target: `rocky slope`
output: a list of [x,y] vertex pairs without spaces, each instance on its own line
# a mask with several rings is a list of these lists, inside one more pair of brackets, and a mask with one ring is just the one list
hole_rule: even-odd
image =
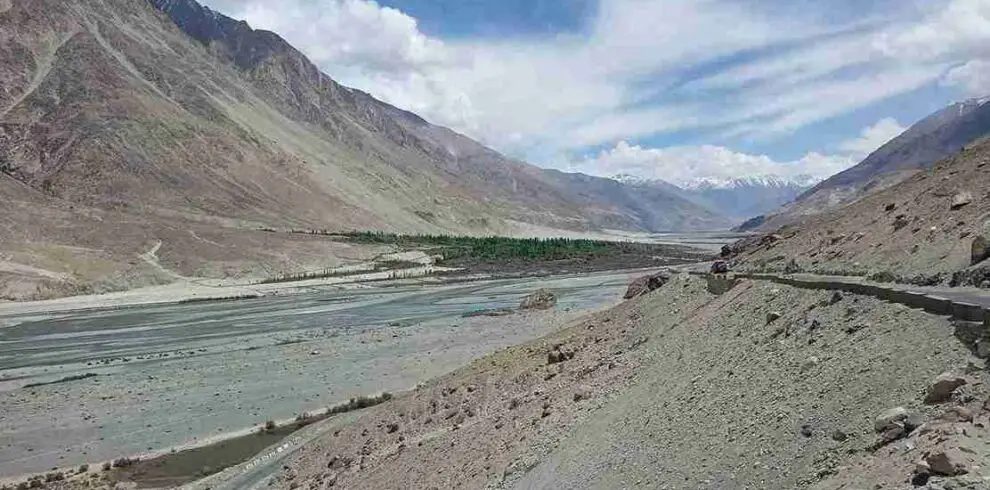
[[24,212],[4,214],[5,224],[15,232],[0,238],[0,283],[12,284],[0,296],[19,298],[152,284],[170,279],[136,259],[163,240],[163,264],[176,275],[223,275],[269,269],[333,266],[332,246],[313,244],[301,255],[293,244],[258,249],[257,228],[384,229],[407,232],[488,233],[519,234],[530,228],[581,230],[616,228],[640,231],[719,227],[726,223],[715,214],[688,201],[657,192],[612,187],[608,181],[549,172],[507,158],[467,138],[334,82],[276,34],[257,30],[186,0],[14,0],[0,3],[0,190],[5,203],[24,203]]
[[791,204],[767,216],[766,223],[762,228],[768,229],[799,221],[806,217],[839,208],[873,192],[892,186],[919,171],[930,167],[940,160],[955,154],[967,145],[990,132],[990,98],[970,100],[954,104],[923,119],[870,155],[861,163],[822,182],[802,194]]
[[990,174],[986,171],[990,160],[990,140],[980,140],[954,157],[940,161],[928,171],[914,174],[906,180],[887,189],[872,193],[848,206],[734,245],[736,266],[753,270],[804,271],[832,274],[850,274],[867,275],[883,280],[897,280],[924,285],[942,284],[981,285],[990,275],[985,273],[987,256],[984,244],[990,239]]
[[[799,289],[756,281],[741,281],[720,297],[708,292],[705,280],[677,275],[661,288],[608,311],[585,318],[543,339],[503,350],[346,420],[328,419],[326,435],[295,452],[268,482],[275,488],[658,488],[681,489],[762,488],[856,488],[867,481],[889,488],[906,488],[921,473],[926,483],[980,489],[986,474],[985,420],[990,414],[981,402],[989,395],[987,373],[975,367],[981,362],[954,337],[954,327],[947,319],[867,297]],[[241,474],[234,468],[199,483],[197,488],[223,488],[225,478]],[[948,371],[949,386],[932,382]]]

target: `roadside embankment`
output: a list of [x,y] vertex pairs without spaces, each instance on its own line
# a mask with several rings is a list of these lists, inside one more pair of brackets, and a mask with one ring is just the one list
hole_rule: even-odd
[[[496,353],[363,414],[353,423],[302,447],[270,481],[277,489],[335,484],[343,488],[655,488],[793,488],[842,477],[844,465],[876,447],[875,417],[894,407],[906,407],[927,421],[939,418],[948,405],[924,405],[923,394],[931,379],[944,371],[963,372],[975,358],[956,338],[949,319],[867,296],[797,288],[765,281],[741,280],[721,297],[709,294],[705,280],[680,275],[660,289],[608,311],[584,319],[558,334]],[[969,372],[971,396],[979,396],[987,380],[982,370]],[[899,461],[886,473],[905,481],[912,477],[914,465]],[[211,480],[212,488],[224,488],[220,480]]]
[[[325,421],[308,428],[312,437],[260,473],[252,473],[250,483],[275,488],[527,488],[658,488],[683,489],[766,488],[845,488],[865,482],[863,474],[887,488],[901,488],[922,480],[932,488],[985,484],[989,453],[983,432],[990,418],[990,407],[984,406],[990,380],[980,360],[959,340],[956,326],[950,318],[863,294],[796,287],[767,280],[738,278],[720,295],[710,293],[705,279],[679,273],[662,287],[609,310],[575,320],[569,327],[540,339],[501,350],[353,416],[353,422]],[[190,486],[215,489],[243,487],[244,464]]]

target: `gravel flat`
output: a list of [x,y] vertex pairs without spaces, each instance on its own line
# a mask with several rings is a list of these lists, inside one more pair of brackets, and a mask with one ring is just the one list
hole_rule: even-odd
[[[629,280],[629,275],[612,273],[548,279],[505,280],[437,287],[371,288],[222,303],[152,306],[46,315],[4,316],[0,329],[0,475],[13,475],[198,444],[229,435],[271,419],[290,419],[302,411],[319,409],[357,395],[409,389],[419,382],[440,375],[499,348],[541,337],[581,312],[615,304]],[[550,287],[561,296],[556,312],[493,317],[462,318],[463,314],[485,309],[517,306],[521,297],[540,287]],[[96,376],[72,381],[58,381],[86,375]]]

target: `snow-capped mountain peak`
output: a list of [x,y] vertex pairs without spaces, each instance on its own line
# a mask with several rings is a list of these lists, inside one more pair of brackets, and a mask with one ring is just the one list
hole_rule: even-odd
[[802,175],[791,177],[785,177],[774,175],[763,175],[761,176],[733,177],[703,177],[684,182],[678,183],[681,188],[692,190],[717,189],[775,188],[804,187],[809,187],[822,180],[809,175]]
[[785,177],[777,175],[761,175],[741,177],[703,177],[673,183],[626,174],[616,175],[613,179],[626,184],[638,186],[677,187],[684,196],[725,216],[731,216],[741,219],[766,213],[790,202],[822,179],[807,175]]
[[[790,177],[784,177],[776,175],[761,175],[759,176],[733,177],[701,177],[688,180],[674,182],[671,184],[686,190],[733,189],[770,188],[804,188],[812,186],[822,179],[807,175],[802,175]],[[671,185],[670,182],[627,174],[616,175],[613,179],[629,185],[645,185],[661,183]]]

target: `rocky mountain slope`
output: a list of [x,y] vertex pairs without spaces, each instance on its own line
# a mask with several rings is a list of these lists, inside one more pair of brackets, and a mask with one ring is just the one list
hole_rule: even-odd
[[987,242],[990,238],[990,180],[990,140],[984,139],[970,145],[958,155],[941,161],[928,171],[917,173],[902,182],[884,190],[874,192],[845,207],[734,245],[736,267],[783,271],[805,271],[834,274],[854,274],[926,285],[955,283],[980,286],[990,274],[984,274]]
[[940,160],[959,152],[968,144],[990,132],[990,98],[970,100],[954,104],[920,121],[867,157],[863,162],[824,181],[802,194],[791,204],[767,216],[763,230],[798,221],[806,217],[840,207],[873,192],[892,186],[919,171],[930,167]]
[[701,206],[665,193],[613,187],[608,181],[549,172],[505,157],[465,137],[335,82],[274,33],[256,30],[187,0],[13,0],[0,3],[0,188],[4,201],[24,203],[23,212],[3,216],[10,233],[0,241],[0,296],[20,298],[43,291],[105,290],[168,281],[170,275],[136,260],[160,240],[164,267],[176,275],[225,275],[253,270],[328,266],[336,257],[327,245],[307,244],[302,255],[295,246],[255,248],[263,240],[249,233],[260,228],[382,229],[405,232],[521,234],[534,227],[544,230],[589,230],[612,228],[641,231],[722,227],[725,220]]
[[[985,430],[972,422],[989,414],[979,405],[988,393],[986,372],[970,369],[978,360],[953,336],[954,326],[945,318],[866,297],[800,289],[755,281],[742,281],[722,296],[710,294],[703,279],[676,275],[662,288],[612,309],[585,318],[545,338],[500,351],[347,419],[329,419],[313,429],[324,434],[301,448],[264,478],[272,488],[492,488],[640,488],[699,489],[748,488],[854,488],[871,479],[885,488],[908,488],[919,460],[944,454],[970,474],[953,477],[946,485],[986,478],[986,449],[973,444],[985,439]],[[945,371],[966,382],[926,404],[926,391],[934,378]],[[191,488],[227,488],[225,482],[244,473],[242,468],[232,468]],[[877,417],[898,407],[897,416]],[[909,451],[912,443],[930,452]],[[945,483],[945,472],[930,478]],[[960,446],[972,451],[959,456]]]

